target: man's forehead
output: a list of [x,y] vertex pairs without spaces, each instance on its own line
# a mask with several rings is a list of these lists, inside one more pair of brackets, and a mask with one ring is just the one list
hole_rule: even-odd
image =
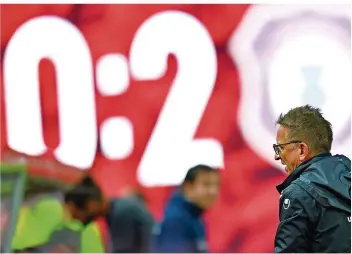
[[282,142],[286,141],[286,139],[287,129],[280,125],[278,128],[277,133],[276,139],[278,143],[282,143]]
[[219,177],[219,173],[217,171],[213,171],[211,172],[203,172],[197,176],[196,180],[195,181],[195,182],[199,182],[206,181],[210,179],[218,179]]

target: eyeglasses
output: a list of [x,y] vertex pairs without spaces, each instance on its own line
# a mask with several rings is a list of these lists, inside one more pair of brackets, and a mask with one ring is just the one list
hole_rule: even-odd
[[275,152],[276,155],[280,156],[281,154],[281,152],[284,147],[285,146],[290,144],[303,143],[300,141],[291,141],[291,142],[280,144],[273,144],[273,148]]

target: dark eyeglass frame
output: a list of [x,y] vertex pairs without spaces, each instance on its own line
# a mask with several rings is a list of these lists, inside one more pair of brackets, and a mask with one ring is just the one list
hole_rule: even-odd
[[273,148],[276,155],[280,156],[281,154],[281,149],[285,147],[286,145],[293,144],[302,143],[301,141],[295,140],[294,141],[286,142],[288,143],[278,144],[273,144]]

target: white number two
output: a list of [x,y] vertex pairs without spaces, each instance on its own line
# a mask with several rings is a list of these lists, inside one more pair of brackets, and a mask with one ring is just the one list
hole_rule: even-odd
[[82,168],[87,168],[91,166],[95,157],[97,142],[96,118],[93,76],[93,68],[89,48],[84,38],[78,29],[67,21],[56,17],[45,16],[30,20],[20,27],[18,29],[9,42],[4,58],[4,95],[6,107],[8,142],[9,147],[17,151],[27,154],[37,156],[45,153],[46,149],[43,137],[38,71],[38,65],[41,59],[47,58],[52,61],[56,69],[58,96],[60,143],[59,147],[54,152],[57,159],[65,164]]
[[133,77],[138,80],[156,79],[161,78],[167,69],[167,58],[170,53],[174,54],[178,61],[178,71],[147,146],[140,163],[138,170],[139,181],[146,186],[154,186],[173,185],[181,183],[187,170],[196,164],[201,163],[216,167],[223,167],[223,150],[221,144],[215,139],[194,139],[195,133],[213,90],[217,74],[217,62],[215,49],[211,38],[204,26],[194,17],[180,11],[167,11],[162,13],[154,15],[144,22],[137,32],[131,46],[130,59],[131,69]]

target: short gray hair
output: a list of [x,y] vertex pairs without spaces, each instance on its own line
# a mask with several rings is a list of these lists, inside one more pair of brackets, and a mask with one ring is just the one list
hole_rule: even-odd
[[333,139],[332,124],[323,117],[320,109],[309,105],[299,107],[293,108],[285,114],[281,114],[276,122],[276,123],[287,129],[287,138],[292,141],[294,140],[301,141],[307,144],[313,151],[318,152],[330,151]]

